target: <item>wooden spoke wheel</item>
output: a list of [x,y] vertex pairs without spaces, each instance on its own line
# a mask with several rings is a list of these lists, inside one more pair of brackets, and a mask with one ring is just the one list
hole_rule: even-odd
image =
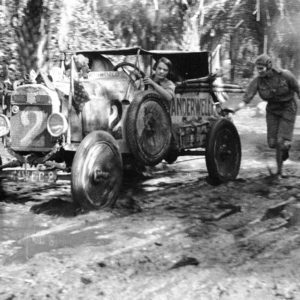
[[235,126],[232,122],[226,119],[220,119],[213,124],[208,134],[207,146],[205,155],[207,168],[209,175],[210,182],[214,184],[218,184],[232,180],[236,178],[239,172],[241,160],[241,144],[239,135]]
[[166,101],[161,99],[159,95],[151,91],[145,91],[147,92],[142,92],[133,100],[128,109],[126,123],[126,137],[129,148],[139,164],[152,166],[162,161],[169,148],[171,140],[171,120]]
[[81,205],[84,209],[99,209],[107,206],[111,206],[116,202],[122,182],[122,174],[123,170],[122,162],[122,158],[117,148],[115,140],[109,133],[102,131],[95,131],[86,136],[82,141],[74,157],[72,166],[71,185],[73,200]]

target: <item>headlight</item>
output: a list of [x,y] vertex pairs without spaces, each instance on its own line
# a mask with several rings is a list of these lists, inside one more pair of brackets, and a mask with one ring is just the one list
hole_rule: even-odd
[[51,136],[57,137],[61,135],[67,131],[68,125],[67,121],[63,114],[59,113],[54,113],[50,115],[47,121],[47,129]]
[[1,114],[0,115],[0,137],[7,135],[10,131],[10,122],[9,120],[5,115]]
[[20,109],[19,110],[19,106],[15,105],[13,105],[11,109],[11,110],[13,114],[17,114],[18,113]]

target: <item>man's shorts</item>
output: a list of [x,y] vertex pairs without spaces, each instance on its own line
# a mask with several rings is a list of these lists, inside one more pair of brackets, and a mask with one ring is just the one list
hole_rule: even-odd
[[293,135],[294,126],[296,118],[297,112],[297,105],[294,99],[288,102],[278,103],[268,103],[266,109],[267,134],[268,140],[278,141],[278,139],[289,140],[287,141],[292,141]]

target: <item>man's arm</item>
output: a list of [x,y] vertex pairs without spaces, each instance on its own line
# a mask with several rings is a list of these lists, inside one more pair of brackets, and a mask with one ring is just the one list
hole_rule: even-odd
[[288,70],[284,70],[283,69],[282,74],[286,79],[288,83],[290,88],[296,93],[297,93],[299,100],[300,98],[300,89],[299,84],[295,76]]
[[249,103],[250,103],[253,98],[257,92],[258,90],[258,77],[256,77],[250,82],[243,97],[242,101],[235,109],[235,111],[237,111],[243,108]]

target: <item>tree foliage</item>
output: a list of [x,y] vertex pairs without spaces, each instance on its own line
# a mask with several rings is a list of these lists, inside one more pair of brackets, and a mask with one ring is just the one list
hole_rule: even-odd
[[108,28],[108,24],[104,22],[99,14],[97,13],[94,1],[77,1],[77,5],[74,6],[73,12],[69,20],[69,29],[66,33],[66,45],[60,45],[61,50],[66,50],[63,48],[67,48],[74,51],[79,49],[84,50],[98,49],[120,47],[122,46],[121,42],[117,39],[114,33]]
[[299,17],[300,9],[300,0],[234,0],[213,1],[206,0],[205,14],[201,37],[201,45],[202,49],[213,50],[217,43],[221,43],[233,61],[233,64],[237,64],[241,61],[251,58],[253,59],[256,55],[265,51],[275,57],[282,66],[290,69],[299,76],[300,65],[299,61],[300,57],[300,46],[297,32],[300,27]]
[[132,0],[125,3],[121,0],[101,0],[97,2],[97,11],[103,20],[109,24],[109,28],[115,33],[116,37],[122,41],[126,46],[139,45],[146,49],[180,48],[182,36],[184,32],[184,14],[185,8],[181,1],[169,0],[159,0],[157,7],[153,0]]
[[[26,66],[25,62],[20,60],[24,44],[20,38],[20,32],[26,33],[26,27],[32,18],[28,3],[43,3],[43,13],[47,12],[47,18],[44,17],[44,29],[35,35],[40,39],[46,34],[46,39],[44,55],[51,61],[55,60],[60,51],[66,50],[112,48],[118,47],[141,46],[146,49],[165,49],[204,50],[213,51],[218,44],[222,44],[224,58],[230,58],[234,65],[244,64],[265,50],[279,60],[283,66],[292,69],[296,74],[300,67],[300,42],[298,38],[298,29],[300,25],[300,0],[149,0],[82,0],[59,0],[20,0],[8,1],[0,0],[0,21],[1,25],[0,38],[0,62],[9,63],[12,59]],[[11,20],[14,15],[18,16],[19,23],[17,28],[12,28]],[[40,19],[35,15],[37,24],[34,29],[43,29],[40,23],[43,19],[42,13]],[[37,55],[33,51],[32,56]]]

